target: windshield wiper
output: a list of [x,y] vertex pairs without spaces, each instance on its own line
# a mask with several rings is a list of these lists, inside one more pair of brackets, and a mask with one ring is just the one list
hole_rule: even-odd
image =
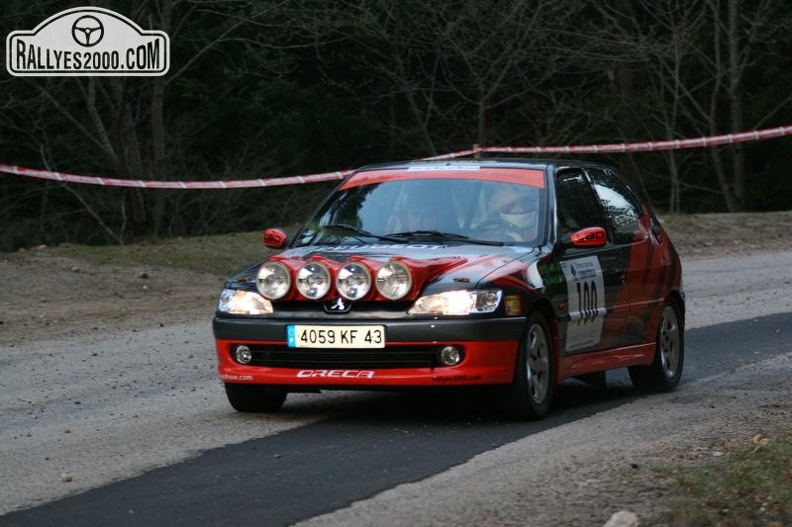
[[325,225],[318,227],[321,229],[331,231],[351,233],[355,235],[355,237],[372,237],[384,241],[388,241],[398,243],[404,243],[404,239],[397,238],[390,235],[378,235],[349,224],[339,223]]
[[416,230],[414,231],[409,231],[389,234],[388,236],[394,237],[415,238],[423,238],[442,241],[458,241],[472,244],[498,246],[503,246],[505,242],[490,240],[486,240],[472,239],[469,237],[461,234],[434,230]]

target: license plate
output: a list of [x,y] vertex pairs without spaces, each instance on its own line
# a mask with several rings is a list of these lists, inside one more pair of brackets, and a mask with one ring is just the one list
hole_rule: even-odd
[[321,325],[287,325],[287,346],[294,348],[385,348],[385,327],[380,325],[325,326]]

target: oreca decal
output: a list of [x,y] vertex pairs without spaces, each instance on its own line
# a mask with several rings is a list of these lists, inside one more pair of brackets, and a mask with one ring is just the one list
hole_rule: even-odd
[[363,378],[372,379],[375,375],[375,371],[357,370],[299,370],[296,375],[299,378]]
[[567,285],[568,301],[568,308],[570,319],[567,328],[565,351],[572,351],[596,345],[600,342],[602,333],[603,319],[606,311],[604,305],[604,296],[605,292],[602,269],[596,255],[582,258],[560,262]]

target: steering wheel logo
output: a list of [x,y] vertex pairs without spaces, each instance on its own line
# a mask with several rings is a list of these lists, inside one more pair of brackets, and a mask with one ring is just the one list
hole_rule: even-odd
[[100,20],[93,16],[87,15],[77,19],[72,26],[72,37],[78,44],[84,47],[90,47],[94,46],[100,42],[104,35],[104,27]]

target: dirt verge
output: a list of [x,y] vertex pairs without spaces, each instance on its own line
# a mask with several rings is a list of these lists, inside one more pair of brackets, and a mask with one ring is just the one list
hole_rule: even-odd
[[[0,289],[0,327],[4,341],[12,343],[25,339],[56,338],[114,328],[128,329],[211,317],[217,295],[227,274],[265,253],[261,243],[261,232],[174,240],[123,247],[88,248],[66,244],[62,246],[31,248],[20,252],[0,254],[0,275],[6,285]],[[691,259],[792,249],[787,230],[792,223],[792,211],[771,213],[672,215],[661,218],[683,259]]]

